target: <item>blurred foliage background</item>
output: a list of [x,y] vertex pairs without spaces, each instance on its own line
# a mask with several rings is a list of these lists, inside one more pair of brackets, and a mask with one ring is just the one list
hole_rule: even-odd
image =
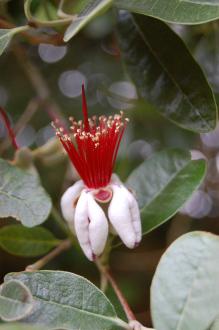
[[[124,73],[114,35],[115,19],[111,8],[103,15],[93,20],[72,40],[67,44],[53,45],[41,42],[29,42],[20,35],[15,38],[8,49],[0,58],[0,105],[6,109],[15,128],[18,145],[33,148],[42,146],[55,136],[50,122],[57,113],[65,120],[70,116],[81,119],[81,83],[85,82],[90,115],[99,114],[112,114],[124,109],[126,116],[131,119],[121,146],[116,167],[116,171],[124,180],[134,167],[157,151],[167,147],[178,147],[191,150],[194,159],[201,158],[208,158],[208,173],[204,183],[181,211],[167,223],[145,236],[140,246],[132,252],[121,246],[113,251],[111,258],[112,269],[122,290],[136,313],[137,318],[144,323],[150,324],[149,301],[149,291],[151,280],[160,257],[169,244],[182,234],[192,230],[204,230],[219,234],[219,193],[218,189],[219,169],[219,125],[213,132],[199,135],[182,129],[172,124],[140,101],[135,87]],[[171,25],[172,29],[182,37],[195,57],[202,66],[217,97],[219,92],[219,42],[218,21],[193,27],[185,26]],[[77,176],[64,154],[58,157],[54,155],[47,157],[39,157],[37,164],[43,185],[51,196],[54,203],[59,207],[59,198],[66,188],[76,180]],[[97,284],[99,280],[97,270],[84,256],[79,249],[72,248],[47,266],[51,269],[67,270],[87,277]],[[0,3],[0,28],[8,20],[16,25],[24,24],[23,0],[12,0]],[[22,271],[33,259],[14,257],[0,250],[0,276],[2,281],[5,274],[14,271]],[[0,147],[1,157],[12,160],[13,150],[8,142],[7,133],[2,121],[0,119]],[[59,237],[63,237],[50,218],[45,224]],[[50,28],[41,28],[53,36],[58,32]],[[9,223],[8,219],[1,220],[0,227]],[[110,290],[109,296],[114,302],[116,298]],[[180,57],[175,59],[180,65]],[[147,309],[144,308],[147,299]],[[10,223],[16,222],[11,218]],[[33,31],[33,41],[35,36]]]

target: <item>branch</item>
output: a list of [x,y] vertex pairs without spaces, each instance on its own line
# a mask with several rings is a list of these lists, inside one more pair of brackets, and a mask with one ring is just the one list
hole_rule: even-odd
[[129,322],[129,329],[132,330],[155,330],[155,329],[142,326],[136,319],[134,314],[129,305],[126,299],[117,284],[112,274],[108,268],[107,266],[103,266],[100,261],[101,260],[96,260],[96,265],[99,270],[101,275],[101,280],[104,276],[107,282],[108,280],[122,306],[127,318]]
[[[58,34],[50,35],[37,35],[29,34],[28,32],[24,31],[20,33],[25,39],[27,39],[29,43],[33,45],[37,45],[41,43],[44,43],[56,45],[63,45],[64,43],[63,39],[63,35],[56,33]],[[0,18],[0,28],[8,29],[12,29],[17,27],[16,25],[2,18]]]
[[108,268],[101,265],[101,264],[97,259],[96,264],[101,274],[104,275],[111,285],[115,292],[120,302],[129,321],[136,320],[135,316],[130,307],[126,299],[123,294],[120,290],[116,282]]
[[43,257],[33,264],[27,266],[25,270],[25,271],[32,272],[36,271],[44,267],[45,265],[56,257],[63,252],[67,250],[71,247],[71,241],[67,239],[67,240],[62,241],[55,249],[48,254]]

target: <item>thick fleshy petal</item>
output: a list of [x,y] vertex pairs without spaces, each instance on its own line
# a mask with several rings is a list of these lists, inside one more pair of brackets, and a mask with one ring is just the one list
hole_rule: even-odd
[[75,207],[75,202],[79,196],[81,192],[84,187],[84,184],[82,180],[80,180],[66,190],[61,199],[61,208],[62,214],[64,218],[67,222],[73,223],[74,219]]
[[97,256],[101,255],[105,247],[108,235],[108,222],[104,212],[100,206],[98,205],[93,196],[90,192],[88,195],[88,216],[90,221],[89,228],[89,236],[92,249],[93,253]]
[[142,236],[142,228],[141,223],[140,212],[139,207],[137,201],[132,193],[124,186],[122,186],[122,188],[126,194],[128,199],[129,199],[129,209],[130,209],[133,226],[136,236],[136,244],[140,243]]
[[95,257],[100,255],[102,253],[106,243],[108,232],[108,223],[105,214],[101,208],[96,202],[90,192],[83,190],[77,204],[75,212],[75,229],[78,240],[83,251],[89,260],[94,261]]
[[75,217],[74,221],[75,227],[75,231],[80,245],[85,255],[86,255],[88,259],[92,261],[93,259],[93,253],[89,237],[89,228],[88,207],[88,193],[84,190],[83,190],[79,198],[75,211]]
[[130,248],[134,248],[137,242],[137,239],[133,224],[131,211],[129,206],[130,202],[126,192],[124,191],[123,187],[115,184],[112,184],[111,186],[113,190],[113,197],[109,206],[108,213],[109,219],[113,227],[125,245]]

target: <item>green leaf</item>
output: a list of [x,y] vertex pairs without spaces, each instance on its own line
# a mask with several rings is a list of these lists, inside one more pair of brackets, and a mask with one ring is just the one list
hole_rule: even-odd
[[125,9],[129,11],[145,15],[154,17],[169,22],[177,23],[182,24],[198,24],[215,20],[219,18],[219,2],[216,0],[214,1],[208,0],[157,0],[156,2],[153,0],[115,0],[115,4],[118,8]]
[[0,217],[4,218],[7,217],[13,217],[18,220],[22,222],[26,227],[32,227],[40,224],[44,222],[47,218],[51,210],[51,202],[50,198],[41,185],[37,177],[11,165],[6,161],[0,158],[0,174],[1,172],[0,181]]
[[30,314],[33,308],[33,301],[32,296],[29,290],[22,282],[15,280],[11,280],[1,286],[0,293],[0,318],[5,321],[14,321],[19,320],[25,317]]
[[6,251],[14,255],[26,257],[33,257],[41,255],[46,253],[54,247],[60,243],[60,240],[56,239],[52,233],[48,230],[42,227],[28,228],[24,227],[20,225],[9,225],[11,226],[6,226],[0,229],[0,246]]
[[11,279],[20,281],[29,288],[34,298],[35,306],[33,313],[22,321],[34,324],[44,326],[50,329],[83,330],[116,330],[127,329],[127,324],[118,318],[112,305],[103,293],[89,281],[82,277],[71,273],[59,271],[40,271],[32,273],[27,272],[19,273],[14,273],[7,275],[5,279],[6,283]]
[[51,1],[45,0],[43,1],[25,0],[24,5],[24,11],[26,16],[29,21],[34,22],[38,25],[41,26],[51,26],[53,27],[61,25],[70,23],[72,19],[68,17],[60,18],[57,15],[58,7],[57,9]]
[[181,237],[174,242],[163,255],[156,270],[153,280],[151,290],[151,303],[153,323],[156,330],[208,330],[218,313],[219,307],[219,289],[217,291],[219,274],[219,240],[218,236],[203,232],[191,232]]
[[91,20],[96,16],[107,10],[112,4],[112,0],[87,0],[80,4],[80,11],[76,13],[72,21],[72,22],[67,29],[64,36],[64,41],[68,41],[83,27]]
[[182,40],[164,23],[156,19],[139,15],[132,15],[126,12],[120,14],[117,32],[122,54],[128,73],[135,84],[141,97],[164,116],[178,125],[184,128],[198,132],[207,132],[215,128],[217,119],[217,108],[212,91],[202,71],[197,63],[189,52]]
[[[14,323],[5,324],[1,324],[0,326],[0,330],[42,330],[42,328],[41,328],[27,324],[17,323],[12,322]],[[46,330],[46,328],[43,328],[43,330]]]
[[219,67],[218,44],[219,40],[219,32],[215,29],[211,29],[213,30],[208,31],[208,33],[202,37],[195,50],[195,56],[198,61],[203,69],[204,70],[209,82],[211,85],[215,93],[219,93],[219,81],[218,77]]
[[192,161],[189,152],[176,149],[169,149],[157,153],[143,163],[136,169],[132,172],[127,181],[127,186],[134,190],[137,196],[138,203],[141,210],[142,226],[143,233],[146,234],[162,224],[169,219],[174,216],[186,201],[198,187],[204,178],[206,169],[206,165],[204,160]]
[[8,46],[11,40],[15,34],[21,32],[21,31],[25,31],[27,28],[26,26],[22,26],[24,27],[20,27],[11,29],[0,29],[0,57],[4,51]]
[[219,317],[218,315],[209,329],[210,330],[219,330]]

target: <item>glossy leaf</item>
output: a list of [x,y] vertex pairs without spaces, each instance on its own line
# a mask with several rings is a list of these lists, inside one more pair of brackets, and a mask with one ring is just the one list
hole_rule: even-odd
[[217,117],[217,109],[214,97],[211,89],[202,71],[197,63],[192,57],[182,40],[164,23],[156,19],[139,15],[132,15],[124,11],[120,16],[118,27],[118,38],[122,54],[128,73],[135,84],[141,97],[148,103],[160,112],[164,116],[178,125],[184,128],[198,132],[207,132],[215,128]]
[[56,239],[51,232],[46,229],[42,227],[29,228],[19,225],[12,225],[10,226],[5,226],[0,229],[0,246],[6,251],[14,255],[26,257],[32,257],[41,255],[46,253],[54,247],[60,243],[60,240]]
[[135,191],[141,211],[142,225],[143,233],[146,234],[162,224],[176,214],[177,212],[186,201],[198,187],[204,178],[206,167],[204,160],[192,161],[189,152],[175,149],[169,149],[157,153],[143,163],[131,173],[127,181],[127,186]]
[[12,279],[20,281],[30,290],[36,303],[32,314],[22,321],[42,326],[50,329],[85,330],[119,330],[127,328],[127,324],[121,320],[117,318],[114,308],[104,294],[90,282],[84,278],[71,273],[59,271],[41,271],[32,273],[27,272],[19,273],[13,273],[6,276],[6,283]]
[[13,217],[18,220],[22,222],[26,227],[32,227],[40,224],[46,220],[51,210],[51,201],[48,195],[40,184],[40,183],[37,177],[26,172],[14,166],[10,165],[7,161],[0,159],[0,174],[1,172],[0,181],[0,217],[4,218],[7,217]]
[[156,330],[192,330],[196,329],[201,330],[208,330],[214,320],[218,314],[219,306],[219,291],[217,290],[219,274],[219,240],[218,236],[203,232],[192,232],[182,236],[173,243],[164,254],[159,263],[154,276],[151,289],[151,303],[153,323]]
[[195,50],[195,56],[198,61],[203,69],[204,70],[209,82],[213,88],[214,92],[219,93],[219,78],[218,80],[219,72],[219,58],[218,54],[219,32],[215,29],[210,30],[207,35],[203,35]]
[[145,15],[154,17],[169,22],[184,24],[198,24],[218,19],[219,17],[219,4],[218,0],[166,0],[156,0],[158,1],[150,0],[115,0],[115,3],[118,8],[125,9],[129,11]]
[[32,296],[28,288],[22,283],[16,280],[12,280],[6,283],[1,286],[0,293],[0,318],[5,321],[14,321],[19,320],[27,316],[32,311],[33,307],[33,301]]
[[83,27],[91,20],[96,16],[100,14],[104,11],[108,9],[112,3],[112,0],[86,0],[88,1],[84,1],[82,7],[80,4],[80,11],[75,13],[75,17],[74,17],[72,22],[67,29],[64,36],[64,41],[68,41]]

